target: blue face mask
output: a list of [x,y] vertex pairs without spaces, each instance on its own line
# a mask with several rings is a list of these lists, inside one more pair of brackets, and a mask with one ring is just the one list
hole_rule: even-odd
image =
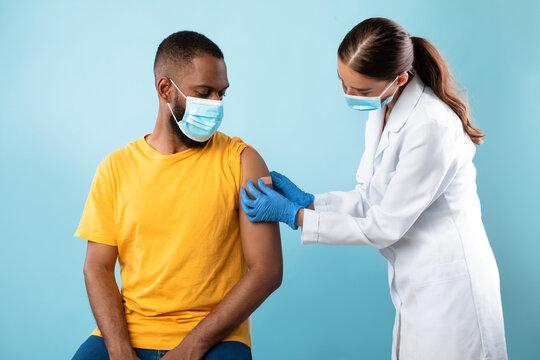
[[351,95],[345,94],[346,101],[349,107],[355,110],[364,111],[368,111],[380,109],[384,106],[391,101],[397,90],[383,102],[381,102],[381,98],[384,94],[391,86],[397,79],[397,78],[385,88],[381,95],[376,97],[358,96]]
[[222,122],[223,114],[223,102],[220,100],[214,100],[185,96],[173,81],[169,79],[171,82],[186,99],[186,106],[184,115],[180,123],[174,114],[174,113],[169,103],[167,104],[173,116],[182,132],[189,138],[195,141],[202,142],[207,141],[217,130]]

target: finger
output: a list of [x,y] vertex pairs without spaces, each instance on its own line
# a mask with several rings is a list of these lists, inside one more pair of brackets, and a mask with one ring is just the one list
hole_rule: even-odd
[[267,195],[271,195],[270,194],[275,191],[274,190],[265,185],[262,179],[259,179],[258,182],[258,186],[260,191],[265,194]]
[[262,194],[255,186],[252,182],[248,180],[247,183],[247,188],[251,195],[255,197],[256,198],[260,197]]
[[252,208],[251,208],[247,205],[243,199],[241,201],[241,206],[246,216],[255,216],[256,214],[256,210]]
[[256,214],[256,213],[255,209],[249,207],[242,201],[241,200],[241,205],[244,212],[247,217],[251,216],[255,216]]
[[251,222],[256,222],[256,220],[255,216],[250,215],[246,214],[247,219]]
[[251,208],[255,207],[255,201],[250,198],[249,197],[245,188],[241,188],[240,191],[241,199],[241,203],[246,206]]
[[253,217],[257,216],[257,210],[252,208],[246,208],[244,211],[244,214],[245,212],[246,216],[250,216]]
[[275,171],[271,171],[270,174],[272,178],[273,183],[276,184],[276,185],[281,183],[282,181],[283,175]]

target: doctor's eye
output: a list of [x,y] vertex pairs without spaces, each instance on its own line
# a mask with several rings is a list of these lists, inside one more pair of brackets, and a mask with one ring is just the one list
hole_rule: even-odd
[[208,92],[198,92],[199,97],[205,98],[209,96],[211,94]]

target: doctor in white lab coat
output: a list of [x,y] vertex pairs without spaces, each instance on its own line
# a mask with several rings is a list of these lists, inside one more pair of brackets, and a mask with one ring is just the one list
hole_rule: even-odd
[[475,153],[475,144],[481,144],[484,134],[470,123],[467,107],[453,92],[450,73],[444,61],[435,47],[425,39],[410,36],[400,25],[388,19],[374,18],[361,22],[347,34],[338,50],[338,70],[347,102],[355,110],[370,110],[365,133],[365,149],[356,175],[357,185],[352,191],[337,191],[313,195],[302,191],[282,174],[272,172],[274,191],[258,181],[258,189],[251,183],[241,190],[241,203],[250,221],[283,221],[293,228],[302,227],[301,240],[303,244],[368,245],[377,248],[388,262],[390,292],[396,312],[393,336],[392,359],[413,360],[504,360],[507,356],[497,266],[482,223],[480,204],[476,189],[476,171],[472,160]]

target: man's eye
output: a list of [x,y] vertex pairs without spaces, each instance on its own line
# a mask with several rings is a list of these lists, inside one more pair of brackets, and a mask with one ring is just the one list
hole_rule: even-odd
[[204,98],[209,96],[209,95],[208,91],[207,93],[203,93],[199,92],[198,93],[199,96]]

